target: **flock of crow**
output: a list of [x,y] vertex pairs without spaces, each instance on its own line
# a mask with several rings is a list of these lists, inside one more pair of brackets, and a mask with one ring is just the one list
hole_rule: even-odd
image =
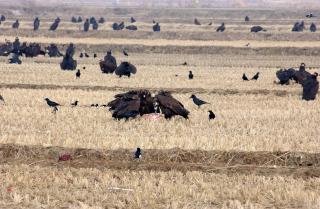
[[[148,114],[162,114],[164,118],[169,119],[175,116],[181,116],[187,120],[190,112],[185,108],[183,104],[173,97],[169,91],[160,91],[153,96],[149,90],[145,89],[142,90],[137,90],[115,95],[115,99],[102,107],[108,107],[112,113],[112,117],[118,119],[127,119]],[[74,57],[75,53],[75,47],[73,43],[70,43],[64,54],[60,52],[56,44],[51,44],[43,49],[39,43],[32,43],[28,44],[25,42],[21,44],[18,36],[12,44],[8,39],[5,43],[0,45],[0,56],[7,56],[12,54],[9,63],[14,64],[22,64],[18,56],[33,57],[40,55],[52,57],[63,57],[59,67],[63,70],[77,70],[75,75],[77,80],[81,78],[81,71],[77,67],[77,62]],[[276,75],[279,80],[279,84],[284,85],[288,85],[291,80],[302,85],[303,89],[303,94],[302,98],[305,100],[315,100],[319,87],[319,83],[317,80],[318,73],[311,74],[306,70],[303,62],[298,71],[292,68],[286,69],[282,69],[276,72]],[[102,73],[110,74],[114,74],[120,77],[125,76],[129,77],[133,74],[137,74],[137,68],[132,64],[128,62],[123,62],[118,65],[116,59],[109,50],[104,58],[98,62]],[[88,31],[91,24],[94,31],[98,29],[98,24],[105,24],[105,19],[101,17],[98,21],[93,17],[84,20],[84,31]],[[124,21],[120,23],[114,23],[111,27],[115,30],[121,30],[125,28],[129,30],[137,30],[137,26],[131,25],[125,27]],[[202,100],[195,95],[191,95],[192,102],[199,107],[205,104],[210,104]],[[58,111],[58,103],[46,98],[47,105],[52,108],[54,113]],[[305,27],[303,21],[294,24],[292,31],[302,31]],[[53,31],[57,29],[61,20],[57,17],[49,30]],[[40,19],[35,17],[34,24],[34,30],[38,30],[40,26]],[[252,26],[251,32],[265,31],[265,29],[259,26]],[[71,21],[74,23],[82,23],[82,17],[72,17]],[[223,22],[217,29],[218,32],[224,32],[226,27]],[[160,25],[153,20],[154,25],[153,28],[154,31],[160,31]],[[91,56],[85,52],[81,52],[79,57],[84,59]],[[209,120],[213,119],[217,116],[209,109]],[[251,80],[258,80],[260,74],[258,71]],[[189,71],[188,79],[194,79],[193,71]],[[244,72],[242,77],[243,81],[250,81]],[[70,105],[74,108],[79,104],[77,100]],[[19,27],[18,19],[13,25],[14,29]],[[199,20],[195,17],[194,24],[201,25]],[[128,51],[122,50],[124,56],[129,56]],[[316,17],[312,14],[308,14],[306,17],[311,18]],[[6,18],[2,15],[0,19],[2,23]],[[245,22],[249,22],[250,18],[246,15]],[[131,17],[130,22],[135,23],[135,18]],[[4,102],[4,98],[0,95],[0,101]],[[98,104],[92,104],[91,107],[98,107]],[[92,57],[97,58],[97,54],[95,52]],[[311,28],[316,29],[316,27],[313,23]],[[212,25],[211,21],[208,25]],[[183,65],[187,65],[186,61]]]

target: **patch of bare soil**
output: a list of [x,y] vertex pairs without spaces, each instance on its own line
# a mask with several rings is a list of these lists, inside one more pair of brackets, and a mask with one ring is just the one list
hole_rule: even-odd
[[[134,155],[133,150],[122,149],[116,150],[75,149],[59,147],[25,146],[10,144],[2,144],[0,147],[0,164],[18,165],[21,164],[43,166],[83,168],[111,169],[120,170],[128,170],[169,171],[174,170],[182,172],[195,171],[232,175],[237,174],[253,174],[267,176],[281,175],[305,178],[320,177],[320,153],[286,152],[246,152],[230,151],[232,152],[219,151],[185,150],[179,149],[159,150],[153,149],[147,150],[143,150],[142,159],[134,159]],[[72,159],[64,161],[59,161],[59,157],[65,154],[70,155]]]

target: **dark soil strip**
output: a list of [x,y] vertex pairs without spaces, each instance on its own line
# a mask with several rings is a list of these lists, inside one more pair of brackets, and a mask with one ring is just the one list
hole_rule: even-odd
[[[160,90],[164,90],[179,94],[189,93],[208,94],[231,95],[238,95],[236,94],[245,95],[249,94],[254,95],[273,95],[283,97],[290,95],[300,95],[302,92],[290,92],[283,90],[270,90],[264,89],[248,90],[226,89],[214,89],[192,88],[147,88],[152,92],[156,92]],[[0,83],[0,88],[15,89],[35,89],[39,90],[43,89],[48,90],[46,89],[58,90],[56,89],[76,90],[97,91],[101,90],[108,91],[125,91],[136,90],[140,88],[122,87],[116,86],[112,87],[106,86],[79,86],[65,85],[43,84],[10,84]]]
[[[218,151],[186,150],[179,149],[159,150],[143,150],[142,159],[134,159],[133,150],[126,150],[126,149],[112,150],[77,149],[58,147],[26,146],[9,144],[2,144],[0,147],[0,164],[6,164],[13,165],[26,164],[32,166],[54,166],[63,167],[88,168],[126,170],[139,171],[139,170],[156,171],[167,171],[176,170],[184,173],[188,171],[197,171],[209,173],[218,173],[230,175],[239,174],[253,174],[267,176],[272,176],[277,175],[299,177],[303,178],[320,177],[320,153],[286,152],[258,152]],[[66,161],[58,161],[59,157],[64,154],[70,154],[73,159]]]

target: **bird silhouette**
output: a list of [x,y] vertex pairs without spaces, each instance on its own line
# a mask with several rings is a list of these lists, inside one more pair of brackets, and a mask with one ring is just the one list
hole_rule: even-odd
[[83,70],[87,69],[85,68],[87,67],[83,67]]
[[135,152],[135,159],[141,159],[142,156],[141,149],[138,147]]
[[0,95],[0,101],[3,101],[4,104],[5,102],[4,98]]
[[252,78],[251,80],[258,80],[259,76],[260,73],[258,71]]
[[243,81],[249,81],[249,80],[244,72],[242,77]]
[[86,53],[84,54],[86,58],[87,58],[91,57]]
[[76,73],[76,79],[80,78],[81,74],[80,70],[78,69]]
[[250,43],[248,43],[244,46],[249,47],[250,45]]
[[188,65],[187,62],[185,62],[181,65],[185,66]]
[[192,98],[192,99],[194,103],[195,104],[199,107],[202,105],[206,104],[210,104],[209,103],[198,98],[193,94],[192,94],[190,98]]
[[209,112],[209,121],[212,120],[214,120],[216,116],[215,115],[211,110],[207,111]]
[[81,52],[79,56],[81,58],[85,57],[84,56],[82,52]]
[[97,54],[95,52],[93,56],[95,58],[97,58]]
[[45,98],[45,102],[46,101],[48,106],[51,107],[56,107],[61,105],[47,98]]
[[78,101],[76,100],[75,102],[71,103],[71,105],[72,107],[76,107],[78,105]]
[[194,76],[193,75],[192,71],[189,71],[189,75],[188,76],[190,80],[193,79]]
[[123,53],[125,56],[129,56],[127,52],[124,50],[123,49]]

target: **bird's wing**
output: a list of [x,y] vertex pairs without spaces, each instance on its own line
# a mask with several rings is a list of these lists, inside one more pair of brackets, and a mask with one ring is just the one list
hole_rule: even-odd
[[310,100],[315,99],[317,92],[318,94],[319,87],[319,83],[316,79],[310,78],[302,82],[303,90],[303,99],[308,100]]
[[122,100],[118,105],[116,109],[114,111],[112,115],[112,117],[119,119],[126,118],[135,117],[139,115],[141,113],[139,112],[140,106],[140,100],[136,100],[124,101]]
[[160,108],[163,109],[172,111],[173,115],[179,115],[184,117],[187,118],[189,114],[189,112],[188,110],[184,108],[183,104],[182,104],[177,100],[170,95],[159,95],[159,94],[155,96],[155,97],[159,103]]
[[135,66],[129,63],[130,72],[134,74],[138,71],[137,70]]

